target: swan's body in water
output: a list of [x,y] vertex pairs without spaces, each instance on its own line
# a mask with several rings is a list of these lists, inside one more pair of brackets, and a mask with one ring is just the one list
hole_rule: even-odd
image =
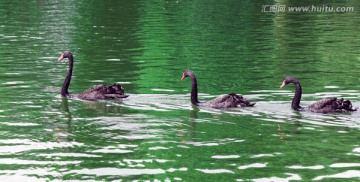
[[119,84],[107,85],[96,85],[78,94],[69,94],[68,90],[70,83],[72,75],[73,67],[73,61],[74,61],[72,53],[70,51],[67,51],[63,52],[58,60],[59,61],[63,60],[64,58],[68,58],[69,62],[69,67],[68,72],[61,90],[61,95],[67,97],[74,97],[85,100],[103,100],[107,99],[124,98],[128,97],[128,95],[126,95],[125,96],[123,87]]
[[200,102],[198,99],[197,81],[195,76],[193,72],[190,70],[185,70],[183,73],[181,80],[183,80],[187,77],[190,77],[192,84],[191,99],[191,103],[197,106],[203,106],[221,109],[236,107],[250,107],[255,105],[255,103],[251,102],[240,95],[238,95],[234,93],[226,94],[207,102]]
[[308,107],[304,108],[300,106],[300,102],[302,93],[302,89],[300,84],[298,80],[292,77],[286,77],[283,81],[281,86],[279,87],[282,88],[286,86],[286,85],[290,83],[294,83],[296,89],[294,97],[291,105],[292,109],[299,111],[308,110],[312,112],[320,113],[341,112],[347,112],[356,111],[357,109],[353,107],[351,101],[347,100],[342,99],[344,98],[338,99],[336,97],[326,98],[323,99],[308,106]]

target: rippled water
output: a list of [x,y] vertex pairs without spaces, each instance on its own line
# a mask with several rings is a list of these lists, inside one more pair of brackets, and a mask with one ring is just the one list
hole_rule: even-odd
[[[23,2],[5,1],[0,2],[0,138],[0,181],[200,181],[353,181],[360,179],[360,149],[359,136],[360,112],[339,114],[320,114],[294,111],[289,107],[295,89],[290,85],[281,90],[279,86],[285,76],[293,76],[299,79],[303,87],[302,105],[306,106],[324,97],[343,97],[352,100],[355,107],[360,107],[359,64],[359,4],[346,1],[325,3],[329,6],[354,6],[354,12],[344,13],[273,13],[261,12],[263,5],[272,4],[291,6],[323,5],[324,1],[296,2],[210,1],[206,2],[180,1],[72,1],[35,0]],[[72,50],[75,59],[73,79],[70,88],[70,93],[78,93],[96,84],[122,83],[130,97],[122,100],[101,101],[95,102],[60,97],[60,91],[67,69],[67,62],[56,62],[63,50]],[[190,104],[190,80],[179,81],[185,68],[193,70],[197,76],[201,100],[209,100],[221,94],[236,92],[257,103],[253,108],[221,110],[195,107]]]

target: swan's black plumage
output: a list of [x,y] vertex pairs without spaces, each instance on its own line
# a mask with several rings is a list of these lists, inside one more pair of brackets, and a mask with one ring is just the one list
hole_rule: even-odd
[[296,89],[295,94],[293,98],[292,103],[291,105],[292,109],[300,111],[306,109],[312,112],[322,113],[339,112],[347,112],[356,111],[357,109],[353,107],[351,102],[350,100],[338,99],[334,97],[329,98],[325,98],[308,106],[308,107],[304,108],[300,106],[301,97],[302,93],[302,89],[300,84],[298,80],[296,78],[290,77],[286,77],[283,81],[281,86],[279,87],[281,88],[285,87],[287,84],[292,83],[294,84]]
[[250,107],[255,105],[255,103],[251,102],[240,95],[238,95],[234,93],[226,94],[207,102],[200,102],[198,99],[198,95],[197,80],[194,74],[191,70],[185,70],[183,73],[181,80],[185,79],[187,77],[191,78],[192,84],[191,99],[191,103],[197,106],[203,106],[216,108],[221,109],[229,108],[234,107]]
[[63,86],[61,90],[61,95],[67,97],[74,97],[85,100],[103,100],[107,99],[124,98],[128,97],[129,96],[124,94],[124,89],[120,84],[106,85],[96,85],[78,94],[70,94],[68,90],[71,80],[73,69],[73,63],[74,61],[72,53],[69,51],[64,51],[58,60],[59,61],[63,60],[64,58],[68,58],[69,62],[69,67],[67,75],[64,81]]

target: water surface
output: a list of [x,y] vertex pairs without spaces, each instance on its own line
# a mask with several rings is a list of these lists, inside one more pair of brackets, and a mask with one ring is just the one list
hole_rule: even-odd
[[[293,85],[278,89],[284,77],[293,76],[299,79],[303,87],[303,106],[325,97],[342,97],[352,100],[355,107],[360,107],[359,65],[359,4],[351,1],[327,2],[328,6],[354,6],[354,12],[340,13],[315,12],[311,13],[273,13],[261,12],[263,5],[276,4],[291,6],[323,6],[323,1],[300,2],[272,1],[179,1],[71,1],[36,0],[23,2],[1,1],[0,6],[0,100],[0,181],[156,181],[335,181],[358,180],[360,176],[359,112],[339,114],[321,114],[291,111],[290,104],[294,91]],[[72,50],[75,59],[73,79],[70,88],[70,93],[78,93],[96,84],[122,83],[130,97],[126,99],[94,102],[60,97],[60,90],[67,71],[67,62],[56,62],[63,50]],[[184,69],[193,69],[199,81],[200,100],[208,100],[222,94],[236,92],[257,103],[253,108],[221,110],[195,107],[190,104],[190,80],[179,81]]]

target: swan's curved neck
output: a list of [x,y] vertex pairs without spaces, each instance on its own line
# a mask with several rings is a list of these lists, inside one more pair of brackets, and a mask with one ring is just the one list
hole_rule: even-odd
[[61,95],[64,96],[68,96],[69,94],[68,90],[71,80],[73,68],[73,57],[71,54],[69,58],[68,57],[69,62],[69,66],[67,75],[64,81],[63,86],[61,91]]
[[192,104],[197,105],[201,104],[200,103],[198,100],[198,95],[197,84],[197,80],[195,76],[196,75],[191,74],[193,75],[190,75],[190,77],[192,81],[192,87],[191,96],[191,100]]
[[302,94],[302,90],[301,86],[299,82],[295,83],[294,82],[296,90],[295,93],[294,97],[292,101],[292,107],[294,110],[298,110],[302,108],[300,105],[301,96]]

